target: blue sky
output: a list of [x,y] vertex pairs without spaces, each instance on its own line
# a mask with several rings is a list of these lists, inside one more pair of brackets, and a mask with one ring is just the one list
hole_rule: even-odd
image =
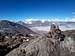
[[[72,18],[71,18],[75,13],[74,14],[75,10],[75,0],[0,0],[0,19],[4,20],[2,19],[4,19],[16,21],[23,20],[21,21],[29,19],[28,20],[30,19],[35,20],[40,19],[38,20],[42,19],[49,20],[47,19],[51,20],[52,19],[53,21],[53,18],[59,20],[63,20],[64,22],[65,18],[69,18],[70,21]],[[74,20],[74,18],[72,19]]]

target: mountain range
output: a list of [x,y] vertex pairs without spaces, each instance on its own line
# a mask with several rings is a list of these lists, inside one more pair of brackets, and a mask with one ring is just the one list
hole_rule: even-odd
[[[65,30],[74,30],[75,29],[75,22],[50,22],[50,21],[44,21],[43,23],[42,21],[27,21],[27,22],[25,21],[25,22],[20,21],[18,23],[22,25],[26,25],[29,27],[33,30],[36,29],[36,30],[48,31],[50,29],[50,26],[53,23],[57,24],[60,27],[61,30],[65,31]],[[21,22],[21,23],[20,22]],[[44,28],[44,29],[43,29]]]

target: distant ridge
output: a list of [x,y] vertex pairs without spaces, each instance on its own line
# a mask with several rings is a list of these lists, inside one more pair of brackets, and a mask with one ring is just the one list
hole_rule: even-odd
[[16,23],[6,20],[1,20],[0,23],[0,32],[6,33],[4,32],[16,34],[20,33],[24,35],[27,34],[34,33],[34,32],[25,26],[24,26],[20,24]]

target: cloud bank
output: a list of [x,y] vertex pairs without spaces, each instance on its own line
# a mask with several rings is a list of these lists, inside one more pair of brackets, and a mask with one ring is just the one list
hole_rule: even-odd
[[59,18],[37,18],[39,19],[35,18],[29,18],[23,20],[25,21],[43,21],[41,22],[48,21],[62,21],[67,22],[72,21],[70,22],[75,22],[75,17],[67,17],[63,19]]

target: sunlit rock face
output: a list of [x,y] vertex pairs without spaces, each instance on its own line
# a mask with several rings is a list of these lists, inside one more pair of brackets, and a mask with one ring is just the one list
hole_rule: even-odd
[[54,23],[52,23],[51,26],[50,30],[51,29],[59,29],[59,26]]
[[64,44],[67,48],[68,46],[68,48],[71,52],[75,52],[75,40],[71,37],[66,37],[64,41]]
[[52,25],[51,23],[51,27],[49,33],[51,36],[51,37],[55,39],[59,39],[60,41],[64,41],[64,39],[65,35],[63,34],[62,33],[60,29],[59,30],[59,26],[53,23]]

